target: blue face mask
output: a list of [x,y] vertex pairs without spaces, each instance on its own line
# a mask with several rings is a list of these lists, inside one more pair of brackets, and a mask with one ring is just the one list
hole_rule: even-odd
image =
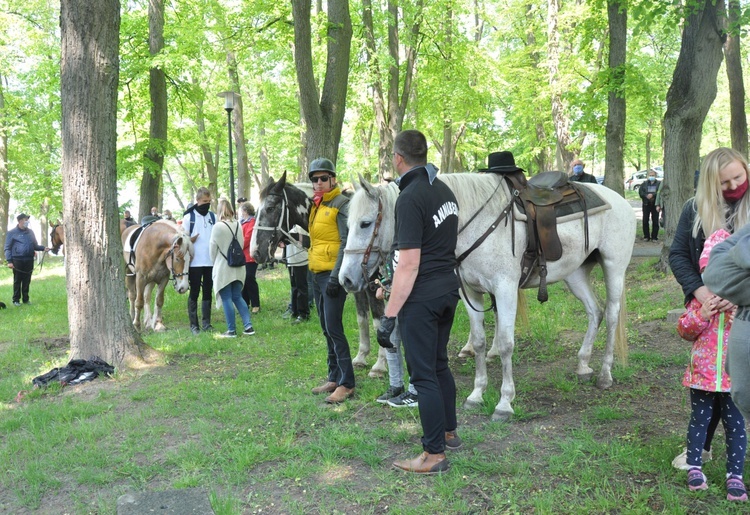
[[583,173],[583,165],[575,165],[573,168],[573,170],[574,174],[579,175]]
[[649,176],[648,179],[649,182],[655,182],[656,178],[656,177],[653,176]]

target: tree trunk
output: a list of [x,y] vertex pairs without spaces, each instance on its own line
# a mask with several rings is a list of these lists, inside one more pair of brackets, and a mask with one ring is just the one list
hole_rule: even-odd
[[144,344],[130,320],[124,285],[124,264],[120,239],[117,197],[116,147],[117,131],[117,97],[119,74],[119,45],[120,3],[115,0],[62,0],[60,13],[61,36],[62,171],[63,179],[64,214],[66,225],[66,267],[71,351],[70,358],[89,359],[96,356],[117,367],[127,367],[156,357],[155,352]]
[[327,4],[328,10],[327,39],[327,56],[325,76],[322,91],[320,95],[315,80],[312,56],[311,29],[311,0],[292,0],[292,10],[294,22],[295,64],[299,89],[301,109],[306,123],[308,162],[321,156],[336,161],[340,141],[345,110],[349,71],[349,65],[352,30],[348,0],[329,0]]
[[[151,107],[149,142],[144,158],[144,167],[140,193],[139,220],[150,214],[151,207],[155,206],[161,213],[162,205],[161,177],[164,161],[164,156],[167,139],[167,97],[165,73],[160,66],[154,66],[149,71],[150,79],[149,88]],[[149,23],[149,52],[152,57],[157,55],[164,49],[164,5],[163,0],[150,0],[148,17]]]
[[741,8],[739,0],[728,0],[728,35],[724,49],[730,96],[730,128],[732,147],[747,158],[748,154],[748,129],[745,108],[745,95],[740,46],[740,24]]
[[232,90],[238,93],[236,97],[236,104],[233,113],[233,137],[236,149],[237,173],[236,177],[237,181],[237,198],[244,197],[250,199],[252,183],[250,179],[248,167],[248,157],[244,127],[243,102],[241,95],[239,95],[241,88],[237,71],[237,63],[236,58],[233,52],[228,52],[227,56],[228,72]]
[[701,8],[696,8],[686,20],[681,47],[670,87],[666,97],[667,108],[664,119],[664,164],[665,178],[661,187],[661,197],[665,211],[665,239],[660,266],[666,270],[668,253],[684,202],[693,196],[693,183],[694,173],[699,167],[702,126],[708,111],[717,93],[717,78],[722,59],[722,20],[720,16],[724,11],[724,0],[717,0],[715,4],[707,0]]
[[574,153],[569,150],[571,139],[569,128],[570,123],[562,97],[561,85],[558,77],[560,56],[560,40],[558,28],[558,17],[560,6],[560,0],[548,0],[547,38],[548,42],[548,72],[551,94],[552,116],[556,137],[556,144],[555,157],[557,169],[563,171],[567,171],[574,157]]
[[608,115],[606,127],[605,175],[604,185],[624,195],[623,179],[624,175],[624,148],[626,113],[625,90],[625,75],[627,36],[627,13],[625,1],[620,0],[608,0],[609,40],[609,74]]
[[[0,222],[0,245],[4,248],[6,240],[8,221],[10,216],[9,211],[9,205],[10,195],[8,187],[9,185],[8,154],[8,135],[5,123],[0,126]],[[4,91],[3,87],[5,76],[0,73],[0,113],[5,113],[5,104]]]
[[[215,145],[217,149],[214,157],[207,138],[205,126],[205,120],[203,108],[203,100],[199,98],[196,102],[196,123],[199,135],[201,136],[201,151],[206,173],[208,177],[208,184],[198,184],[194,182],[195,190],[200,187],[205,186],[210,190],[214,200],[218,199],[218,166],[219,162],[218,143]],[[205,179],[201,173],[201,181],[202,183]],[[195,200],[194,191],[191,202]],[[226,134],[223,130],[221,134]]]

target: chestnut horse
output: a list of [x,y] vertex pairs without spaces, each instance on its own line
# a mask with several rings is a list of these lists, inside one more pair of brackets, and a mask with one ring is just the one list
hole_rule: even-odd
[[[173,281],[175,290],[181,295],[189,290],[188,275],[189,264],[194,252],[193,244],[197,236],[191,239],[181,227],[170,221],[159,220],[143,228],[137,225],[126,228],[122,234],[123,253],[126,263],[126,282],[130,304],[130,315],[137,330],[141,331],[141,312],[145,310],[145,326],[156,331],[166,330],[162,320],[162,308],[164,301],[164,291],[169,280]],[[154,286],[158,286],[153,315],[150,311],[151,298]],[[140,231],[133,242],[133,234]]]
[[[50,249],[53,254],[57,255],[61,246],[64,245],[65,235],[64,226],[59,221],[52,226],[50,234]],[[126,228],[137,224],[134,222],[128,222],[121,218],[120,223],[120,233],[122,234]]]

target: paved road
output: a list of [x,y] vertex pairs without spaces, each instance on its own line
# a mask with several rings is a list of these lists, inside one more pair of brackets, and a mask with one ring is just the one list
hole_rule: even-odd
[[[640,238],[636,238],[634,247],[632,257],[659,257],[663,246],[663,242],[643,242]],[[629,200],[629,202],[637,219],[637,223],[640,225],[643,219],[641,200]]]

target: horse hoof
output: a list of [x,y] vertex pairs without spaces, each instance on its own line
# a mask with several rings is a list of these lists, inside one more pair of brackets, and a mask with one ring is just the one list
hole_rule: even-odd
[[593,376],[593,372],[591,373],[583,374],[579,374],[577,375],[579,383],[590,383],[592,380]]
[[353,361],[352,364],[354,369],[363,369],[367,367],[366,363]]
[[499,411],[496,410],[493,414],[491,418],[492,422],[508,422],[510,421],[512,417],[512,413]]
[[611,378],[609,379],[603,379],[599,378],[597,382],[597,386],[598,388],[603,390],[608,389],[613,385],[613,382]]
[[458,357],[464,359],[468,358],[472,358],[475,356],[474,352],[461,350],[458,355]]
[[385,375],[385,371],[377,369],[371,369],[368,375],[371,378],[382,379]]
[[480,402],[476,402],[468,399],[463,403],[463,408],[468,410],[480,408],[481,404]]
[[163,325],[157,325],[154,329],[155,332],[164,332],[167,330],[165,326]]

